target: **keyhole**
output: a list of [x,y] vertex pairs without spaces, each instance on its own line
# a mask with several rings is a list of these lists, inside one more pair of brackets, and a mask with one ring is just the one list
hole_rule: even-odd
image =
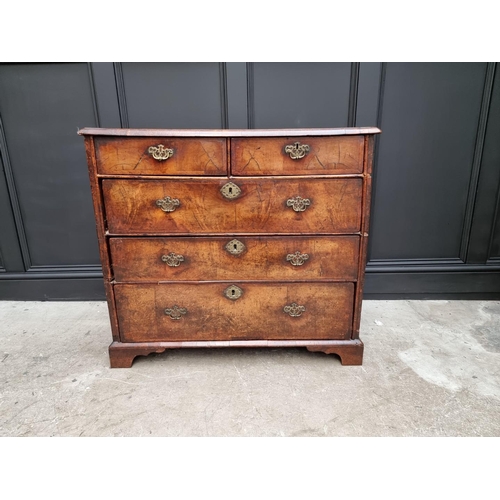
[[229,193],[232,194],[232,187],[229,187]]
[[232,297],[233,296],[235,295],[235,290],[231,290]]
[[235,244],[233,246],[235,251],[237,249],[237,245]]

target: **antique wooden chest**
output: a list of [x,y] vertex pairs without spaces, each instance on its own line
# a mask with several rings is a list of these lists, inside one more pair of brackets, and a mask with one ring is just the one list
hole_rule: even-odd
[[233,130],[85,129],[79,132],[85,140],[100,251],[113,338],[109,350],[111,367],[130,367],[135,357],[172,348],[205,347],[305,346],[311,351],[339,354],[342,364],[362,364],[363,348],[359,331],[369,221],[373,143],[378,128]]

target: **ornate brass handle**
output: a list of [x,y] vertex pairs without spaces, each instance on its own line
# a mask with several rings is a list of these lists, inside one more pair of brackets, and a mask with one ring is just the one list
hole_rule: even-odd
[[299,305],[297,303],[293,302],[293,303],[284,307],[284,312],[288,314],[292,317],[298,317],[302,315],[302,313],[306,311],[306,310],[305,306]]
[[286,259],[289,262],[294,266],[299,266],[304,265],[305,261],[309,259],[309,255],[307,254],[302,254],[298,251],[294,252],[296,253],[291,254],[287,254]]
[[296,142],[292,145],[286,145],[285,148],[285,152],[289,154],[290,158],[295,160],[300,159],[306,156],[310,149],[310,146],[306,144],[301,145],[300,142]]
[[182,255],[171,252],[170,254],[161,256],[161,260],[164,262],[170,267],[177,267],[184,261],[184,257]]
[[177,199],[173,199],[168,196],[167,196],[162,199],[160,199],[156,200],[156,205],[161,208],[162,211],[167,212],[172,212],[176,210],[176,208],[180,206],[180,201]]
[[175,305],[171,308],[166,308],[164,311],[165,315],[169,316],[172,320],[180,320],[182,316],[187,314],[187,309]]
[[296,197],[288,199],[286,203],[288,207],[292,207],[293,210],[297,212],[301,212],[306,211],[307,207],[311,205],[311,203],[310,199],[304,199],[299,196],[296,196]]
[[148,153],[155,159],[159,161],[164,161],[168,159],[173,156],[174,152],[173,149],[167,148],[164,145],[160,144],[157,146],[152,146],[148,148]]

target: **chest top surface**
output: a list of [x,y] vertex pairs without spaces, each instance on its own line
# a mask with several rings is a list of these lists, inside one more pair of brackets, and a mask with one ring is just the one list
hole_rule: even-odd
[[363,135],[378,134],[382,131],[376,127],[351,127],[349,128],[319,128],[289,129],[148,129],[96,128],[84,128],[78,131],[79,135],[107,136],[158,137],[260,137],[301,136],[330,136],[353,135]]

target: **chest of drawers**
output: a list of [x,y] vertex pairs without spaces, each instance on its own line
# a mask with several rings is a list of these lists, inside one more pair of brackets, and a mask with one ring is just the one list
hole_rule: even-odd
[[172,348],[221,347],[303,346],[313,351],[338,354],[343,364],[362,364],[363,351],[359,329],[369,221],[373,143],[377,128],[265,130],[194,130],[86,129],[79,131],[85,140],[102,266],[113,339],[109,349],[111,367],[130,367],[135,357]]

